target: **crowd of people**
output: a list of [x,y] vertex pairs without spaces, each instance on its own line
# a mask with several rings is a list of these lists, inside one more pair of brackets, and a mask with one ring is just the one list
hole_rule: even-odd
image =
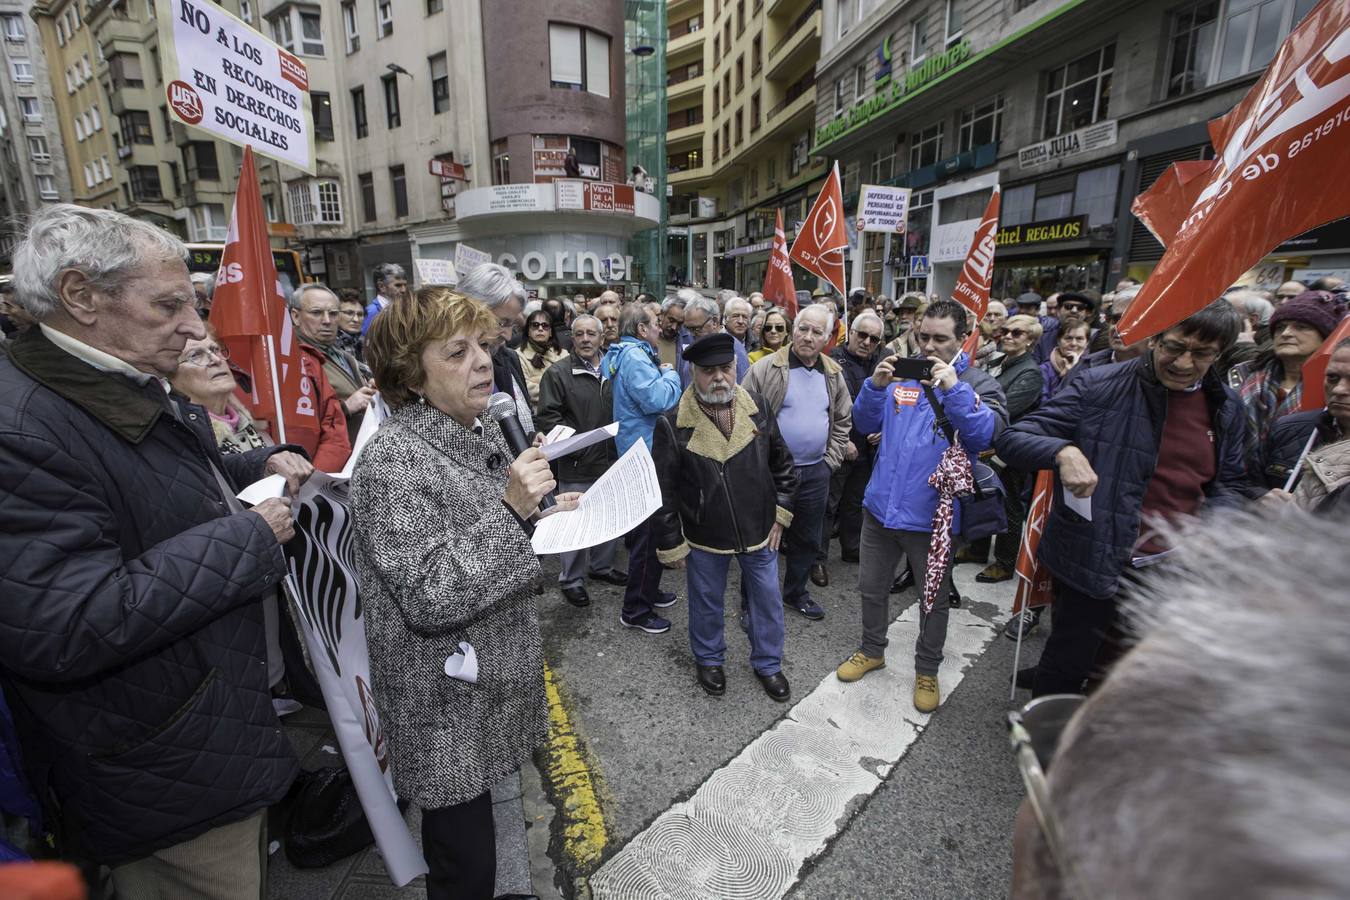
[[[236,492],[267,473],[284,476],[292,496],[313,471],[341,472],[376,397],[389,414],[354,462],[350,504],[374,691],[400,797],[421,807],[429,897],[491,897],[494,868],[490,786],[528,760],[547,730],[538,608],[542,572],[529,538],[540,517],[568,511],[623,453],[642,441],[653,459],[663,502],[646,522],[622,538],[561,556],[557,587],[562,603],[591,608],[588,580],[624,587],[620,624],[640,636],[669,632],[663,611],[686,598],[693,685],[714,697],[727,691],[726,590],[733,557],[741,572],[737,622],[749,639],[751,665],[767,697],[787,702],[785,615],[818,622],[832,613],[810,588],[856,583],[862,622],[856,645],[839,648],[838,680],[853,683],[887,664],[892,595],[914,587],[920,605],[912,684],[915,709],[936,712],[956,564],[979,565],[978,582],[1011,582],[1033,480],[1048,469],[1058,482],[1038,553],[1053,582],[1052,628],[1040,661],[1017,676],[1035,698],[1092,691],[1126,647],[1125,618],[1197,517],[1229,510],[1345,512],[1350,466],[1350,340],[1336,345],[1325,373],[1325,408],[1301,412],[1302,368],[1346,316],[1344,285],[1332,278],[1266,293],[1241,286],[1153,338],[1127,346],[1115,327],[1140,286],[1123,280],[1107,295],[1085,288],[991,300],[981,320],[949,297],[799,294],[790,310],[754,292],[531,297],[509,270],[488,262],[462,274],[456,287],[412,290],[401,266],[376,267],[373,299],[307,282],[286,299],[317,424],[278,440],[246,404],[250,374],[215,332],[176,238],[118,213],[56,204],[36,213],[17,252],[0,372],[0,506],[4,506],[0,668],[6,711],[0,729],[11,766],[5,810],[45,820],[62,856],[109,868],[118,896],[257,897],[266,876],[265,810],[284,796],[299,766],[276,718],[295,708],[286,665],[283,546],[293,534],[289,496],[244,509]],[[980,541],[966,500],[984,466],[997,472],[1006,529]],[[617,423],[617,437],[549,463],[539,446],[558,425],[582,432]],[[464,642],[477,648],[478,684],[433,676]],[[489,405],[507,395],[532,446],[514,453]],[[1038,609],[1008,621],[1010,638],[1038,627]]]

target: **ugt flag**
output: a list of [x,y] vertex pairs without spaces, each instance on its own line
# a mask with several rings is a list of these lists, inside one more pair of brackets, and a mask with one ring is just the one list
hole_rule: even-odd
[[1283,43],[1262,78],[1230,113],[1210,123],[1211,141],[1219,154],[1171,239],[1164,241],[1167,251],[1117,326],[1124,341],[1132,344],[1165,330],[1207,305],[1255,263],[1285,240],[1350,213],[1350,181],[1343,177],[1350,126],[1350,5],[1343,0],[1322,0]]
[[841,294],[846,293],[845,282],[844,250],[849,246],[843,216],[842,189],[837,160],[830,175],[797,234],[789,254],[790,258],[809,271],[826,280]]
[[776,223],[772,247],[763,285],[762,292],[767,302],[785,309],[790,319],[797,315],[797,302],[786,242],[782,209],[778,208],[776,215]]
[[1015,567],[1017,587],[1012,611],[1015,616],[1025,609],[1049,605],[1052,601],[1050,573],[1038,562],[1037,555],[1039,543],[1051,506],[1054,487],[1054,473],[1050,470],[1040,470],[1037,475],[1031,503],[1026,516]]
[[[989,202],[974,235],[967,257],[952,293],[953,298],[974,314],[977,322],[985,315],[990,293],[1001,197],[999,185],[995,185]],[[971,329],[962,349],[972,355],[977,347],[979,333],[977,327]]]
[[232,359],[251,379],[250,392],[244,399],[253,417],[277,423],[272,433],[277,442],[296,441],[306,432],[313,432],[309,446],[317,445],[320,426],[315,385],[319,379],[313,362],[301,351],[289,317],[273,259],[252,150],[246,147],[232,214],[214,291],[210,319],[220,340],[229,347]]

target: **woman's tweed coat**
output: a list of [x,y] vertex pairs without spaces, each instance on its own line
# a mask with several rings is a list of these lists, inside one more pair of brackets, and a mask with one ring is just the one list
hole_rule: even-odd
[[[528,537],[503,500],[511,456],[497,423],[484,420],[480,436],[430,405],[413,404],[394,411],[363,450],[353,473],[351,496],[356,528],[355,558],[362,589],[374,693],[391,753],[394,779],[399,795],[428,809],[470,801],[527,761],[546,733],[546,711],[541,643],[533,585],[541,572]],[[478,681],[473,684],[447,677],[443,666],[464,641],[477,653]]]

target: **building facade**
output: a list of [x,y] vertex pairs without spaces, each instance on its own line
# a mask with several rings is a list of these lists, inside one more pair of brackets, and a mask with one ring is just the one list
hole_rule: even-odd
[[[13,0],[0,0],[0,118],[0,220],[9,221],[20,219],[45,203],[71,200],[72,189],[56,104],[46,86],[51,83],[39,33],[27,14],[28,4]],[[0,265],[7,265],[14,245],[14,235],[7,233],[0,237]]]
[[[992,294],[997,298],[1080,287],[1103,289],[1123,277],[1146,278],[1163,250],[1129,213],[1129,203],[1175,160],[1211,158],[1206,122],[1228,111],[1253,86],[1285,35],[1315,4],[1310,0],[1184,3],[1089,0],[913,0],[899,4],[860,0],[828,0],[819,75],[820,93],[812,152],[840,161],[845,207],[851,216],[862,184],[891,184],[911,187],[909,224],[904,237],[869,235],[864,247],[864,287],[889,293],[913,288],[947,295],[952,288],[994,184],[1003,190]],[[1292,254],[1260,278],[1274,284],[1308,259]]]

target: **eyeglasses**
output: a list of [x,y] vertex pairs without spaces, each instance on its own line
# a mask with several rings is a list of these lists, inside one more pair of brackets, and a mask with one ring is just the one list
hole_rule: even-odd
[[1008,336],[1016,338],[1021,338],[1029,333],[1024,329],[1017,328],[1009,329],[1005,328],[999,330],[999,333],[1004,336]]
[[196,349],[188,353],[180,360],[181,364],[197,367],[205,367],[211,364],[213,358],[223,361],[228,361],[230,357],[229,351],[227,347],[216,345]]
[[1073,302],[1059,303],[1059,309],[1069,312],[1087,312],[1089,308],[1087,305]]
[[787,326],[779,324],[777,325],[767,325],[763,326],[763,331],[771,333],[778,332],[787,332]]
[[706,331],[710,328],[715,327],[720,327],[722,319],[718,316],[711,316],[700,324],[694,325],[688,323],[687,318],[684,325],[689,331],[700,332]]
[[552,330],[552,325],[548,322],[531,322],[528,327],[532,330]]
[[1070,694],[1044,695],[1032,700],[1020,709],[1007,713],[1010,743],[1015,754],[1030,806],[1063,882],[1070,888],[1070,895],[1082,898],[1090,896],[1077,889],[1075,874],[1069,868],[1063,850],[1063,835],[1050,807],[1046,773],[1057,750],[1059,741],[1065,727],[1086,699],[1084,695]]
[[1170,339],[1165,339],[1158,342],[1158,348],[1162,354],[1171,359],[1179,359],[1189,353],[1194,363],[1204,365],[1213,362],[1219,354],[1218,349],[1208,348],[1198,348]]
[[870,343],[880,343],[882,336],[854,330],[854,334],[860,341]]
[[339,312],[340,316],[352,319],[359,319],[363,317],[364,311],[362,310],[344,310]]

